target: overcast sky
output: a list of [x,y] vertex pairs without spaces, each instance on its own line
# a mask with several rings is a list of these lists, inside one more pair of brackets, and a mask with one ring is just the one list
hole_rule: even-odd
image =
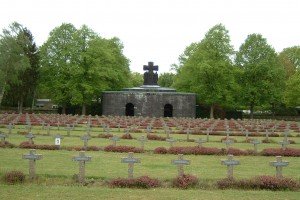
[[200,41],[208,30],[216,24],[221,23],[229,30],[232,44],[236,51],[250,33],[261,33],[274,48],[278,52],[287,47],[300,45],[300,0],[46,0],[0,0],[0,29],[7,28],[10,23],[17,21],[30,30],[39,46],[46,41],[51,30],[65,22],[74,24],[78,28],[84,23],[104,38],[119,37],[124,45],[124,54],[131,60],[130,67],[132,71],[142,72],[142,66],[150,60],[159,65],[160,73],[169,71],[170,65],[178,62],[178,57],[190,43]]

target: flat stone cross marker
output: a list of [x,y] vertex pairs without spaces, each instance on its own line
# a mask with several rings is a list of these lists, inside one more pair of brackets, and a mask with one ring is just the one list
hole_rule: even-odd
[[133,174],[134,164],[136,163],[140,163],[140,161],[141,163],[140,158],[134,158],[133,156],[133,152],[129,152],[128,155],[128,157],[125,157],[121,159],[121,163],[128,163],[128,178],[133,178]]
[[285,136],[284,140],[279,142],[279,143],[282,147],[283,150],[285,150],[290,143]]
[[84,149],[86,150],[88,145],[88,141],[92,138],[88,135],[84,135],[81,137],[81,141],[82,139],[84,143]]
[[0,132],[0,137],[2,145],[3,144],[5,144],[5,140],[8,136],[7,135]]
[[171,147],[175,146],[172,144],[177,142],[176,141],[174,138],[169,138],[165,140],[167,141],[165,142],[169,142],[170,146]]
[[85,155],[85,151],[80,151],[79,154],[79,156],[74,156],[72,160],[74,161],[78,161],[79,163],[79,170],[78,179],[79,183],[84,183],[85,181],[85,162],[91,161],[91,156],[87,156]]
[[71,129],[70,124],[67,124],[65,129],[67,130],[67,135],[70,136],[70,132],[72,128]]
[[208,128],[206,131],[206,141],[209,142],[209,138],[210,130]]
[[112,141],[112,145],[115,146],[116,146],[116,142],[120,140],[120,138],[116,136],[115,136],[108,138]]
[[247,141],[249,137],[249,133],[250,134],[248,130],[245,131],[246,139]]
[[150,134],[152,130],[151,126],[147,126],[147,130],[146,128],[147,134]]
[[33,138],[35,138],[35,136],[30,132],[24,137],[28,138],[30,144],[33,144]]
[[51,125],[49,123],[47,126],[47,135],[50,135]]
[[239,165],[240,163],[239,161],[235,160],[233,160],[233,155],[229,154],[231,155],[228,155],[228,160],[222,160],[221,163],[222,165],[226,165],[227,167],[227,176],[229,179],[233,178],[233,168],[235,165]]
[[11,134],[13,126],[10,122],[7,126],[8,132],[10,134]]
[[270,166],[272,166],[276,167],[276,176],[277,178],[281,178],[283,177],[282,172],[282,168],[288,166],[289,162],[288,161],[284,161],[282,160],[282,156],[276,156],[276,161],[272,161],[270,162]]
[[177,165],[178,171],[178,176],[183,176],[184,174],[183,166],[186,165],[190,165],[190,160],[187,160],[183,159],[183,154],[178,154],[178,159],[176,160],[172,160],[171,162],[172,164]]
[[42,155],[40,154],[36,154],[36,150],[35,149],[31,149],[29,152],[29,154],[26,154],[21,157],[24,159],[28,159],[29,161],[29,176],[30,180],[31,180],[35,179],[36,175],[36,169],[35,164],[36,166],[36,160],[38,160],[42,159]]
[[140,141],[141,144],[141,148],[144,149],[144,145],[146,141],[147,142],[148,141],[146,137],[144,136],[140,136],[142,137],[137,140]]
[[187,141],[189,141],[189,137],[191,132],[189,128],[186,130],[187,137]]
[[257,153],[257,145],[261,143],[259,140],[255,139],[251,140],[250,143],[252,143],[254,146],[254,152]]
[[234,141],[230,139],[226,138],[227,139],[222,142],[226,144],[226,148],[229,149],[230,145],[234,143]]
[[194,142],[198,144],[198,147],[202,147],[203,145],[201,144],[208,142],[204,139],[200,138]]
[[266,140],[269,141],[269,132],[267,128],[265,132],[266,138]]

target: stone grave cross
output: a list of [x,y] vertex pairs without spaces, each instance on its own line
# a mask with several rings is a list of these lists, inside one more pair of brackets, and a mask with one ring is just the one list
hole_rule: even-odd
[[117,136],[114,136],[109,138],[112,142],[112,145],[115,146],[116,146],[116,142],[120,140],[121,139]]
[[0,137],[2,145],[3,144],[5,144],[5,140],[8,136],[0,132]]
[[178,159],[176,160],[172,160],[171,162],[172,164],[177,165],[178,171],[178,176],[183,176],[184,174],[183,166],[186,165],[190,165],[190,161],[188,160],[184,160],[183,158],[183,154],[178,154]]
[[13,127],[12,123],[9,123],[7,126],[8,130],[8,134],[11,134],[12,133],[12,129]]
[[202,147],[203,145],[201,144],[206,143],[206,140],[201,138],[199,138],[199,139],[195,141],[198,145],[198,147]]
[[222,160],[221,163],[222,165],[226,165],[227,167],[227,176],[229,179],[233,178],[233,166],[241,164],[240,163],[240,162],[236,160],[233,160],[233,155],[229,154],[231,155],[228,155],[228,160]]
[[176,139],[172,138],[167,138],[166,141],[169,142],[171,148],[172,146],[173,148],[173,143],[177,142],[176,141]]
[[35,136],[30,132],[24,137],[28,138],[29,143],[31,144],[35,143],[33,142],[33,138],[35,138]]
[[72,127],[71,129],[70,124],[67,124],[66,127],[67,132],[67,136],[70,136],[70,134]]
[[84,149],[87,150],[88,145],[88,141],[92,138],[88,135],[86,134],[82,136],[81,139],[82,141],[83,139],[84,145]]
[[234,141],[228,138],[225,138],[227,139],[222,142],[225,143],[227,151],[229,149],[230,145],[234,143]]
[[282,168],[286,166],[288,166],[289,162],[285,161],[282,161],[282,157],[280,156],[276,156],[276,161],[272,161],[270,162],[270,166],[272,166],[276,167],[276,176],[277,178],[281,178],[283,177],[282,174]]
[[79,156],[74,156],[72,160],[74,161],[78,161],[79,163],[79,170],[78,179],[79,183],[84,183],[85,181],[85,162],[90,161],[91,161],[91,156],[86,156],[84,151],[80,151],[79,154]]
[[283,150],[284,150],[288,147],[286,146],[290,144],[290,142],[289,142],[287,137],[289,132],[287,131],[284,132],[284,137],[283,141],[280,141],[279,144],[281,144]]
[[128,155],[128,157],[125,157],[121,159],[121,162],[124,163],[128,163],[128,178],[133,178],[133,174],[134,164],[136,163],[140,163],[140,161],[141,163],[140,158],[134,158],[133,156],[133,152],[129,152]]
[[26,154],[21,157],[24,159],[28,159],[29,161],[29,177],[31,180],[35,179],[36,176],[35,163],[36,165],[35,161],[38,160],[42,159],[42,155],[40,154],[36,154],[36,150],[35,149],[31,149],[29,152],[29,154]]
[[257,145],[261,143],[258,139],[254,139],[249,142],[252,143],[254,146],[254,152],[257,153]]
[[141,148],[144,149],[144,145],[146,141],[147,143],[147,137],[143,136],[140,136],[142,137],[137,140],[140,141],[141,145]]
[[186,131],[187,137],[187,141],[191,140],[190,139],[189,137],[191,132],[189,127]]

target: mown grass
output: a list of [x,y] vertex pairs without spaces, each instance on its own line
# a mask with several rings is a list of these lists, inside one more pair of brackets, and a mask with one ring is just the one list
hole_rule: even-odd
[[[86,152],[86,155],[92,156],[92,161],[86,164],[86,173],[88,186],[84,187],[79,185],[72,179],[73,175],[78,173],[78,163],[72,161],[72,157],[79,154],[75,151],[58,150],[54,151],[38,150],[36,152],[43,155],[43,159],[36,162],[37,172],[39,178],[35,181],[31,183],[27,180],[23,185],[6,185],[1,178],[0,183],[0,199],[120,199],[270,199],[274,200],[279,199],[299,199],[300,192],[282,191],[284,192],[232,190],[219,190],[211,186],[215,181],[226,177],[226,167],[220,164],[221,159],[225,159],[227,156],[221,156],[187,155],[183,158],[191,160],[191,165],[184,167],[185,173],[196,175],[200,180],[200,186],[195,189],[189,190],[180,190],[171,188],[167,185],[161,188],[147,190],[108,188],[105,183],[109,180],[119,177],[127,177],[127,164],[121,163],[121,158],[127,156],[127,153],[114,153],[101,151],[93,152]],[[135,154],[135,157],[141,158],[141,163],[134,166],[134,177],[146,175],[157,178],[166,183],[177,175],[177,167],[171,164],[171,160],[178,157],[175,155],[159,155],[148,152],[141,154]],[[236,179],[249,178],[260,175],[275,175],[275,168],[269,166],[269,162],[275,160],[275,157],[253,156],[235,156],[235,159],[239,160],[241,165],[235,167],[234,171],[234,175]],[[3,177],[5,172],[13,170],[19,170],[28,175],[28,161],[22,159],[22,154],[27,154],[29,149],[18,149],[20,148],[6,149],[0,148],[0,177]],[[62,129],[58,130],[55,128],[51,130],[50,136],[46,136],[46,130],[41,130],[41,127],[35,127],[32,131],[37,136],[34,140],[36,144],[54,144],[54,135],[59,133],[65,136],[62,142],[62,146],[82,146],[83,144],[79,137],[87,132],[83,129],[70,132],[72,137],[67,137],[67,131]],[[284,176],[293,178],[300,181],[300,159],[296,157],[286,157],[283,159],[290,162],[289,166],[283,169]],[[21,142],[28,140],[24,136],[17,133],[24,130],[22,126],[17,126],[6,140],[18,146]],[[204,144],[204,146],[222,148],[226,147],[220,141],[223,136],[210,136],[210,142]],[[145,145],[145,150],[152,150],[158,147],[169,147],[168,143],[164,141],[149,141]],[[232,145],[233,147],[243,149],[253,149],[253,145],[248,143],[244,143],[245,137],[234,137],[238,142]],[[89,141],[89,145],[100,146],[106,146],[112,143],[109,139],[94,138]],[[175,146],[193,146],[197,144],[185,141],[186,135],[172,134],[171,136],[182,141],[176,143]],[[117,145],[126,145],[139,147],[140,143],[136,140],[121,140]],[[257,147],[259,151],[265,148],[281,147],[276,143],[261,144]],[[300,148],[300,137],[290,137],[297,143],[289,146],[293,148]],[[96,136],[104,131],[101,127],[92,131],[91,136]],[[112,134],[120,136],[124,134],[123,130],[112,129]],[[207,136],[190,135],[190,139],[205,138]],[[138,138],[146,133],[131,133],[134,138]],[[282,137],[269,138],[277,142],[283,139]],[[160,129],[159,136],[166,136]],[[7,129],[1,128],[3,132],[7,133]],[[258,137],[259,141],[265,137]]]
[[136,189],[125,189],[101,187],[63,186],[32,185],[16,185],[12,186],[0,184],[1,191],[0,194],[0,199],[11,199],[34,200],[47,199],[52,200],[63,199],[68,200],[87,199],[91,200],[98,199],[117,199],[115,200],[123,199],[138,200],[145,199],[149,200],[153,199],[158,200],[164,200],[169,199],[176,200],[187,199],[191,200],[196,199],[212,199],[216,200],[227,199],[237,199],[250,200],[254,199],[259,200],[280,200],[284,199],[289,200],[295,200],[299,199],[300,192],[281,191],[277,192],[267,191],[255,191],[233,190],[200,190],[196,189],[188,190],[181,190],[170,188],[162,188],[146,190]]
[[[128,156],[126,153],[115,153],[99,151],[100,152],[86,152],[86,155],[92,156],[92,161],[86,164],[86,176],[95,178],[107,180],[119,177],[127,177],[127,165],[122,163],[120,158]],[[36,162],[37,168],[37,173],[42,176],[57,176],[68,177],[70,180],[74,174],[78,173],[78,163],[72,161],[72,157],[78,155],[78,152],[61,150],[59,151],[53,151],[37,150],[38,153],[43,155],[43,159]],[[142,154],[135,154],[135,157],[141,158],[141,163],[135,165],[134,170],[135,177],[136,176],[148,175],[163,180],[173,179],[177,174],[177,167],[171,164],[171,160],[177,158],[177,155],[160,155],[149,153],[144,153]],[[188,155],[183,157],[190,160],[191,160],[191,165],[185,167],[185,172],[195,175],[201,179],[216,180],[226,177],[226,167],[221,164],[221,159],[226,159],[226,156],[202,156]],[[236,178],[248,178],[259,175],[275,175],[275,167],[269,166],[269,162],[275,160],[275,157],[252,156],[236,156],[235,159],[240,160],[241,164],[235,168],[234,173]],[[0,149],[1,164],[0,167],[0,175],[10,170],[20,170],[27,174],[28,168],[28,161],[21,159],[23,154],[28,154],[28,149]],[[283,159],[290,162],[289,166],[284,168],[283,172],[285,176],[300,179],[300,173],[298,173],[300,164],[300,159],[295,157],[287,157]]]

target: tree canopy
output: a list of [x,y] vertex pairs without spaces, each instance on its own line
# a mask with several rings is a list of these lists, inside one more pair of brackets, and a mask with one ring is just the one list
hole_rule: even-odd
[[180,64],[177,70],[178,72],[174,85],[178,90],[183,91],[196,92],[199,96],[199,100],[207,105],[211,107],[210,117],[214,117],[214,109],[216,105],[228,106],[234,103],[233,98],[233,94],[236,88],[234,76],[234,71],[230,57],[233,55],[233,48],[230,43],[230,38],[226,29],[222,24],[218,24],[210,29],[206,34],[203,40],[198,43],[193,43],[187,47],[183,55],[180,56],[179,61]]
[[129,72],[129,61],[122,53],[123,46],[118,38],[106,39],[102,38],[96,33],[84,25],[78,30],[71,24],[64,24],[54,29],[50,34],[48,39],[41,48],[41,58],[43,78],[44,87],[47,91],[51,91],[52,99],[60,105],[65,106],[68,104],[82,106],[82,114],[85,114],[85,107],[93,102],[98,100],[103,90],[116,90],[128,85]]
[[39,64],[38,51],[33,39],[31,32],[20,24],[15,22],[10,25],[8,29],[4,29],[0,39],[0,78],[1,84],[0,88],[1,92],[0,97],[0,104],[2,103],[2,99],[5,93],[8,102],[15,98],[19,104],[19,112],[22,112],[23,100],[29,96],[33,96],[37,82],[38,70]]
[[284,71],[278,60],[277,55],[275,51],[260,34],[250,34],[240,48],[236,55],[236,65],[242,69],[242,73],[239,79],[239,83],[242,89],[240,97],[244,105],[248,105],[251,113],[251,117],[253,117],[254,106],[262,106],[266,104],[273,103],[281,97],[284,84]]

